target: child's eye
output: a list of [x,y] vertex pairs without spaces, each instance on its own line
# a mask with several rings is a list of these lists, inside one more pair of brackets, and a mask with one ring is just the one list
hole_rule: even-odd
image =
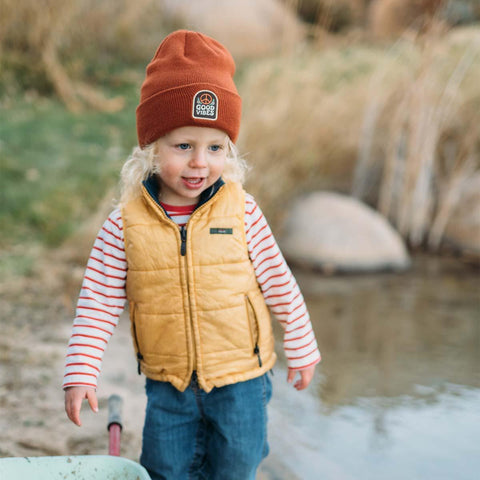
[[181,150],[188,150],[190,147],[191,146],[187,143],[181,143],[177,145],[177,149],[178,148]]
[[210,150],[214,152],[216,152],[222,149],[222,146],[220,145],[212,145],[211,147],[210,145]]

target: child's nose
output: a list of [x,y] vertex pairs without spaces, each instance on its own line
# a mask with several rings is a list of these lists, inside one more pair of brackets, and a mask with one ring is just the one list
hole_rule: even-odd
[[201,149],[195,149],[192,153],[192,155],[190,159],[190,166],[197,168],[201,168],[207,166],[206,153]]

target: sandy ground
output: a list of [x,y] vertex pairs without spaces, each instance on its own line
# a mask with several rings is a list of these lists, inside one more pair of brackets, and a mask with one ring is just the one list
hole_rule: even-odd
[[[141,437],[146,399],[144,392],[144,377],[138,375],[130,337],[128,318],[124,314],[106,352],[98,393],[100,411],[96,415],[84,404],[81,417],[83,424],[80,428],[72,424],[67,418],[64,411],[64,397],[61,387],[66,346],[70,333],[75,298],[78,286],[79,272],[64,265],[48,263],[39,269],[40,273],[28,279],[3,279],[0,283],[0,321],[2,334],[0,340],[0,457],[23,456],[108,454],[107,411],[108,398],[112,394],[119,394],[123,400],[123,424],[121,455],[138,462],[141,445]],[[286,475],[272,454],[262,466],[258,478],[263,480],[287,478],[294,480],[295,476],[290,473]]]

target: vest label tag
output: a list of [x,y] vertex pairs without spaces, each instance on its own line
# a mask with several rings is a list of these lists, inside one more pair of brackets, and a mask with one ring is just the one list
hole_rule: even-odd
[[210,234],[233,234],[233,229],[231,228],[210,228]]

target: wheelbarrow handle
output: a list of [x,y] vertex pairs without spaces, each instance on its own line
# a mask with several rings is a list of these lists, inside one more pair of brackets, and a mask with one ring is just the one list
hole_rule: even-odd
[[108,420],[109,442],[109,455],[118,456],[120,455],[120,442],[122,426],[121,416],[122,404],[122,398],[118,395],[114,395],[109,396],[108,403],[108,413],[109,411]]
[[121,416],[122,414],[122,409],[123,399],[118,395],[114,394],[109,397],[108,402],[108,431],[113,424],[119,425],[121,429],[123,428]]

